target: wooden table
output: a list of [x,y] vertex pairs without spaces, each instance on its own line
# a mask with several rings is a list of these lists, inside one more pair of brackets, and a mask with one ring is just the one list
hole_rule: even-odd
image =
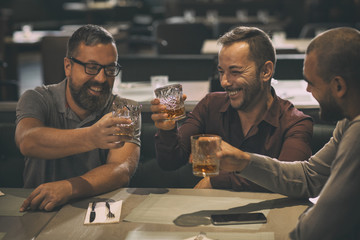
[[[223,235],[220,239],[234,239],[228,236],[250,234],[254,236],[270,235],[272,239],[288,239],[288,234],[296,225],[299,216],[311,203],[305,200],[298,200],[290,199],[282,195],[269,193],[235,192],[223,190],[204,189],[200,190],[192,189],[153,189],[123,188],[112,192],[70,203],[64,206],[57,212],[46,213],[42,212],[29,212],[19,217],[0,216],[1,232],[7,232],[3,239],[29,239],[35,235],[37,240],[48,239],[77,239],[133,239],[129,237],[137,231],[145,235],[170,234],[176,239],[185,239],[180,236],[202,232],[208,233],[209,238],[212,234]],[[148,200],[149,196],[162,197],[174,197],[178,200],[193,197],[197,198],[202,197],[209,200],[224,199],[234,199],[235,203],[240,199],[238,205],[230,210],[242,209],[246,211],[267,211],[267,223],[254,228],[246,228],[215,226],[208,224],[201,226],[180,226],[172,222],[164,224],[145,222],[125,222],[124,219],[143,203]],[[116,201],[123,200],[120,223],[89,225],[83,225],[88,205],[91,201],[105,201],[110,199]],[[7,194],[26,196],[30,191],[23,189],[0,189]],[[0,209],[6,208],[10,203],[6,201],[7,196],[0,198]],[[168,210],[170,214],[181,203],[174,199],[173,206]],[[258,202],[244,205],[240,202],[256,198]],[[206,219],[212,211],[212,207],[205,211],[200,211]],[[196,216],[197,211],[188,214]],[[219,201],[220,209],[223,202]]]

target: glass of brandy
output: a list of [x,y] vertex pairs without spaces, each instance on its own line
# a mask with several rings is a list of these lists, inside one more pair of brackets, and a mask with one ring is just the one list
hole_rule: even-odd
[[215,154],[220,151],[221,142],[222,140],[220,136],[209,134],[200,134],[198,135],[191,136],[191,148],[193,171],[193,175],[202,177],[218,175],[219,171],[220,159]]
[[122,99],[118,97],[116,97],[113,103],[113,111],[112,113],[113,117],[117,117],[121,118],[130,119],[131,121],[130,123],[126,124],[119,124],[116,126],[118,126],[120,130],[114,134],[121,136],[123,140],[129,140],[133,138],[137,126],[139,125],[138,122],[141,121],[141,111],[142,105],[134,105],[128,104]]
[[171,84],[173,85],[168,85],[158,88],[154,90],[156,98],[160,99],[160,104],[162,104],[166,106],[166,110],[162,112],[169,114],[168,115],[168,120],[174,120],[176,121],[182,119],[186,117],[186,115],[183,97],[182,85],[180,84]]

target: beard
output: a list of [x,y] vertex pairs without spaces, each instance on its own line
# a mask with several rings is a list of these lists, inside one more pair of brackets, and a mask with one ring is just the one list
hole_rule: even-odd
[[334,122],[340,120],[344,118],[343,110],[341,108],[330,93],[327,93],[326,97],[326,101],[319,101],[320,109],[320,110],[319,114],[321,119],[325,121]]
[[[78,87],[75,86],[71,77],[69,77],[69,85],[71,94],[76,104],[83,109],[93,112],[97,111],[103,108],[111,93],[110,87],[108,83],[109,82],[106,82],[101,84],[97,82],[93,81],[89,81],[83,84],[82,86]],[[89,88],[92,86],[97,86],[102,88],[101,94],[99,96],[91,95],[89,92]]]
[[[242,94],[243,94],[242,98],[240,102],[236,102],[230,101],[233,108],[237,110],[246,111],[256,100],[259,94],[262,94],[264,87],[264,86],[261,82],[260,77],[257,73],[257,77],[256,77],[252,80],[250,84],[243,85],[241,88]],[[227,90],[232,90],[230,89],[224,89]]]

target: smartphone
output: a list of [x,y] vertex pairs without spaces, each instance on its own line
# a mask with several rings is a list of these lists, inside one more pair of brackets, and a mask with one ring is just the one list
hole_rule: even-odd
[[211,215],[211,222],[215,225],[223,225],[242,224],[263,223],[265,223],[268,221],[263,213],[235,213],[233,214],[217,214]]

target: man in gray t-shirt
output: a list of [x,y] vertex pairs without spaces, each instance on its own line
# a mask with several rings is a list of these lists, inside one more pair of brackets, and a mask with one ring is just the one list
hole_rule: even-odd
[[[19,209],[24,211],[30,208],[50,211],[55,207],[63,204],[72,199],[94,195],[109,191],[127,185],[137,166],[140,149],[140,130],[141,118],[137,122],[134,137],[129,140],[115,134],[123,123],[130,123],[129,119],[112,117],[112,103],[115,97],[111,92],[115,78],[121,69],[117,61],[118,55],[114,39],[108,31],[101,27],[93,25],[87,25],[76,30],[69,40],[67,54],[64,60],[64,66],[66,79],[57,84],[39,87],[25,92],[21,97],[17,106],[17,124],[15,136],[16,142],[25,158],[24,187],[35,188]],[[133,100],[121,99],[125,104],[138,105]]]
[[339,120],[331,139],[322,149],[308,160],[288,163],[264,156],[244,152],[237,149],[224,142],[219,156],[221,160],[221,168],[225,171],[235,171],[240,175],[272,191],[281,193],[289,196],[306,198],[319,196],[317,203],[302,214],[296,227],[290,234],[290,239],[360,239],[360,148],[360,110],[359,106],[360,100],[360,31],[350,28],[337,28],[325,32],[312,40],[307,49],[304,64],[304,76],[308,84],[307,91],[311,92],[315,99],[319,102],[321,118],[325,120],[335,121]]

